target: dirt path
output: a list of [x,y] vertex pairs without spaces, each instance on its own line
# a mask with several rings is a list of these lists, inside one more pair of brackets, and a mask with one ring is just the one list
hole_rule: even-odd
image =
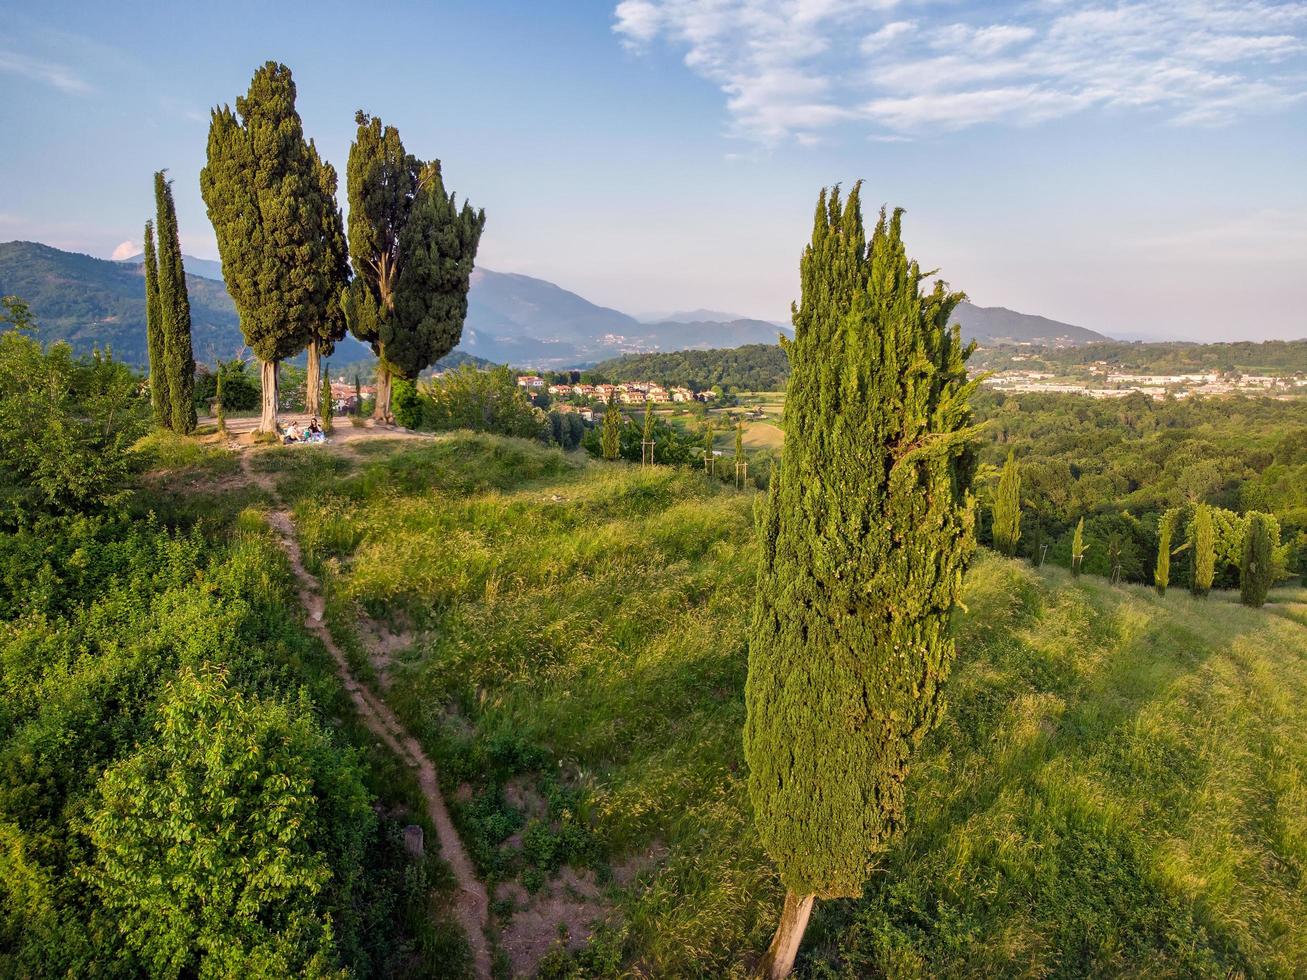
[[[487,893],[454,827],[440,791],[435,767],[418,742],[403,726],[388,706],[356,680],[343,653],[332,638],[324,620],[325,605],[320,583],[304,566],[291,515],[287,510],[275,510],[268,515],[268,523],[277,532],[299,583],[299,598],[306,615],[307,625],[319,638],[335,662],[338,674],[364,723],[416,772],[429,817],[436,832],[441,857],[448,864],[458,883],[456,913],[472,950],[477,978],[488,980],[492,975],[491,947],[487,939],[488,903]],[[275,485],[271,474],[254,472],[249,464],[251,453],[244,452],[241,461],[242,470],[252,482],[275,495]]]

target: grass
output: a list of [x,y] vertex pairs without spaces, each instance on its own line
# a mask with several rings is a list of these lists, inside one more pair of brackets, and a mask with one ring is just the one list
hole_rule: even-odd
[[[399,662],[389,701],[436,756],[449,797],[465,782],[472,797],[453,809],[484,874],[533,884],[563,861],[638,874],[613,881],[614,919],[599,942],[619,949],[624,971],[649,976],[742,976],[774,926],[780,891],[751,827],[740,736],[754,557],[751,493],[739,493],[691,472],[589,463],[521,441],[456,435],[443,441],[380,452],[294,504],[306,555],[331,566],[333,602],[416,623],[427,638]],[[1265,610],[1248,610],[1224,594],[1200,602],[1177,590],[1168,596],[981,555],[968,576],[948,715],[922,747],[910,779],[909,828],[878,864],[863,899],[818,903],[799,968],[807,976],[1059,975],[1301,975],[1307,971],[1307,632],[1302,588],[1278,590]],[[528,855],[506,856],[500,842],[528,825],[504,790],[526,780],[549,800]],[[577,961],[573,973],[612,972]]]

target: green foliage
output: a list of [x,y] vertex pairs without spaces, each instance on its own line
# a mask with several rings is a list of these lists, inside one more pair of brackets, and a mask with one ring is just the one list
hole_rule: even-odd
[[[539,972],[551,976],[740,977],[775,926],[777,880],[753,826],[742,741],[746,640],[755,585],[754,501],[694,472],[580,464],[536,443],[456,434],[427,444],[375,441],[360,472],[306,489],[298,511],[306,552],[339,561],[341,602],[407,621],[426,639],[399,658],[387,700],[435,758],[449,798],[466,779],[473,797],[453,814],[463,836],[525,886],[532,867],[519,850],[532,811],[517,791],[524,782],[552,807],[546,774],[571,791],[567,804],[597,842],[599,867],[612,865],[615,929],[570,956],[552,953]],[[1299,772],[1307,765],[1304,625],[1287,615],[1303,591],[1273,592],[1267,610],[1246,609],[1218,595],[1205,604],[1128,585],[1117,589],[1050,565],[1038,570],[983,552],[965,575],[947,712],[919,747],[905,781],[911,821],[875,860],[879,869],[858,899],[818,904],[799,973],[815,978],[881,976],[1291,976],[1307,956],[1307,918],[1297,877],[1266,871],[1307,861]],[[532,854],[547,859],[553,851],[535,832]]]
[[446,194],[438,159],[424,162],[406,151],[396,128],[360,111],[356,114],[357,132],[351,147],[347,171],[350,253],[356,276],[341,301],[349,329],[360,340],[370,344],[378,359],[379,397],[385,398],[390,375],[411,379],[450,352],[461,337],[473,264],[485,218],[484,211],[474,212],[466,202],[459,211],[453,194]]
[[565,450],[572,450],[580,447],[588,432],[586,424],[578,414],[571,412],[552,411],[548,414],[549,440]]
[[506,366],[482,372],[471,365],[464,365],[418,385],[400,379],[395,383],[394,402],[397,421],[409,427],[438,431],[463,429],[527,438],[539,438],[543,428],[542,417],[532,406]]
[[1189,538],[1191,561],[1191,593],[1197,597],[1205,597],[1210,591],[1213,581],[1216,559],[1216,536],[1211,508],[1205,504],[1199,504],[1195,509],[1189,530]]
[[1084,519],[1082,516],[1076,524],[1071,545],[1070,558],[1070,568],[1074,577],[1078,577],[1081,572],[1081,568],[1086,551],[1086,546],[1084,540]]
[[1272,516],[1254,512],[1247,517],[1240,566],[1240,596],[1242,604],[1253,607],[1260,607],[1264,604],[1274,576],[1274,553],[1279,544],[1279,527]]
[[1007,557],[1014,557],[1017,552],[1017,545],[1021,537],[1021,474],[1013,452],[1009,451],[1007,459],[1003,467],[993,507],[993,538],[995,549]]
[[322,369],[322,379],[320,397],[320,407],[323,432],[330,434],[334,429],[334,401],[331,388],[329,365],[324,362]]
[[225,670],[184,670],[163,690],[156,738],[109,769],[100,782],[99,801],[89,818],[89,838],[97,857],[89,874],[111,923],[153,976],[332,976],[338,959],[331,918],[323,912],[346,896],[362,873],[363,852],[376,823],[356,764],[323,733],[307,705],[296,708],[233,691]]
[[[684,429],[654,415],[649,432],[650,439],[653,443],[652,462],[662,465],[684,465],[695,460],[695,444],[692,435]],[[617,451],[614,457],[638,463],[645,459],[644,429],[633,424],[615,407],[613,414],[622,420],[617,430]],[[590,428],[584,433],[582,444],[589,455],[597,459],[605,459],[603,442],[604,432],[602,421],[599,426]]]
[[[166,170],[154,174],[158,243],[157,300],[161,326],[164,374],[168,390],[167,411],[170,428],[183,435],[195,431],[196,414],[193,396],[195,365],[192,347],[191,315],[174,202],[170,183],[165,176]],[[149,286],[147,282],[147,317]]]
[[133,466],[129,447],[148,427],[149,403],[141,397],[139,380],[127,367],[106,354],[75,358],[68,344],[56,344],[46,350],[25,331],[35,330],[25,305],[13,297],[5,297],[0,322],[12,324],[16,329],[0,332],[0,488],[0,528],[28,521],[42,514],[58,514],[103,508],[122,498]]
[[312,143],[305,140],[301,120],[295,108],[296,89],[289,68],[270,61],[255,72],[247,94],[237,99],[235,112],[225,105],[212,111],[206,165],[200,173],[201,189],[218,243],[226,284],[239,314],[242,333],[256,357],[265,362],[279,361],[301,351],[319,329],[335,330],[332,310],[339,303],[342,252],[335,236],[340,217],[334,199],[325,192],[335,184],[335,173],[320,160]]
[[424,418],[424,404],[418,393],[418,386],[414,381],[398,377],[394,382],[392,393],[392,405],[396,423],[407,428],[417,429],[422,427]]
[[606,407],[601,426],[600,443],[602,458],[609,461],[616,460],[620,454],[622,431],[625,427],[625,418],[617,406],[615,394],[610,394]]
[[146,221],[144,234],[143,271],[146,296],[146,320],[148,367],[152,407],[156,424],[166,428],[171,427],[171,415],[169,409],[169,393],[166,370],[163,313],[160,303],[158,284],[159,271],[154,239],[153,221]]
[[260,402],[259,380],[251,376],[247,362],[235,358],[228,361],[218,361],[215,371],[200,371],[196,378],[194,396],[198,411],[208,412],[210,403],[217,399],[219,383],[221,379],[223,408],[225,412],[244,412],[258,407]]
[[1104,365],[1115,371],[1154,375],[1175,375],[1213,372],[1282,375],[1307,372],[1307,340],[1254,342],[1245,341],[1202,344],[1183,342],[1146,343],[1113,341],[1054,347],[1001,345],[985,349],[977,359],[978,365],[986,370],[1022,369],[1064,374],[1077,369],[1092,369],[1100,372]]
[[884,850],[904,820],[903,781],[911,754],[940,716],[943,684],[955,654],[948,623],[973,545],[973,501],[969,490],[975,467],[965,348],[948,318],[963,296],[938,283],[929,294],[919,288],[926,275],[907,256],[900,235],[901,211],[881,215],[869,243],[865,238],[857,185],[842,207],[838,191],[819,197],[813,237],[801,261],[802,301],[795,312],[796,339],[786,346],[793,370],[785,411],[786,459],[771,485],[760,519],[760,562],[750,640],[744,742],[757,833],[791,894],[829,897],[861,895],[873,855]]
[[616,383],[624,381],[655,381],[666,386],[685,386],[696,391],[714,389],[752,391],[784,391],[789,375],[789,362],[779,346],[756,344],[727,349],[691,350],[673,352],[625,355],[599,363],[588,374]]
[[467,310],[467,296],[475,256],[485,221],[484,210],[474,212],[467,202],[458,210],[453,193],[446,195],[438,160],[423,166],[413,207],[399,237],[399,265],[394,302],[394,316],[383,322],[380,347],[384,347],[386,359],[401,377],[412,378],[450,352],[460,339]]
[[1165,596],[1170,581],[1170,562],[1172,555],[1172,540],[1179,517],[1179,511],[1173,509],[1166,512],[1159,523],[1157,556],[1154,574],[1154,585],[1159,596]]

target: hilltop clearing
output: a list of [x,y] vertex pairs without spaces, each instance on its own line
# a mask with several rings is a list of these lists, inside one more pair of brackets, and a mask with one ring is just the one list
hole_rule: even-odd
[[[780,891],[755,839],[746,800],[741,742],[744,641],[753,589],[752,493],[731,491],[693,471],[592,463],[524,441],[457,435],[422,444],[372,441],[345,450],[269,450],[260,465],[292,508],[306,565],[323,580],[326,622],[353,665],[433,758],[462,838],[491,893],[492,928],[510,973],[552,975],[742,976],[768,937]],[[1299,735],[1307,718],[1307,591],[1281,588],[1264,610],[1246,610],[1223,592],[1204,602],[1022,564],[984,556],[968,575],[949,710],[911,773],[909,826],[860,900],[819,903],[800,968],[810,976],[1121,973],[1295,975],[1307,968],[1307,751]]]

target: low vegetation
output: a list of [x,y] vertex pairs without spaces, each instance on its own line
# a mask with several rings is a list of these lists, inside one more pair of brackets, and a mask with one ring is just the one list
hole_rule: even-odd
[[[691,470],[588,463],[530,441],[456,435],[428,446],[392,445],[336,479],[332,490],[303,482],[295,512],[307,555],[327,579],[341,629],[358,610],[411,632],[412,642],[391,667],[388,699],[436,757],[461,830],[487,879],[541,892],[569,865],[600,883],[608,911],[588,943],[545,960],[547,975],[606,976],[636,967],[648,975],[741,976],[773,930],[781,891],[752,827],[741,739],[746,631],[754,590],[753,492],[736,492]],[[1147,589],[988,556],[967,575],[947,711],[909,774],[906,832],[884,855],[862,898],[818,904],[798,968],[808,976],[1128,973],[1293,975],[1307,969],[1307,917],[1298,871],[1307,863],[1306,752],[1298,735],[1307,718],[1307,592],[1280,588],[1260,611],[1219,590],[1202,603],[1178,588],[1161,597]],[[496,919],[511,928],[515,905],[501,900]]]

